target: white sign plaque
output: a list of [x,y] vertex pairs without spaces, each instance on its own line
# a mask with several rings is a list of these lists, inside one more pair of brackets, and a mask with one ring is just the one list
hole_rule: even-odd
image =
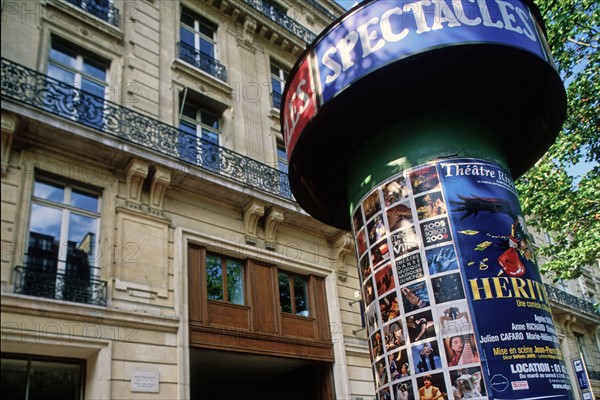
[[131,392],[140,392],[155,393],[159,393],[159,372],[135,371],[131,371]]

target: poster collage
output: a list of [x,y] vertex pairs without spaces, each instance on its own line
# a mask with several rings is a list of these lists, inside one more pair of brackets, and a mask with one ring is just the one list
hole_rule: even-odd
[[456,400],[467,399],[487,399],[487,395],[471,318],[466,300],[454,242],[449,224],[447,208],[435,165],[424,165],[395,176],[375,189],[362,200],[353,214],[353,229],[359,261],[359,273],[365,306],[365,317],[378,398],[387,400],[438,399]]

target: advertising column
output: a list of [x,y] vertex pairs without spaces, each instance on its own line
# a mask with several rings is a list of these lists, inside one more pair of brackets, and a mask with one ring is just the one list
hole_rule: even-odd
[[356,241],[375,379],[381,398],[433,398],[460,399],[476,398],[525,399],[545,398],[551,388],[555,398],[568,398],[569,382],[551,315],[547,297],[534,261],[515,189],[509,173],[495,164],[475,159],[454,159],[417,166],[393,177],[371,192],[361,201],[353,216],[353,229]]
[[302,54],[291,71],[282,99],[281,122],[289,164],[289,181],[294,197],[306,212],[319,221],[354,233],[375,388],[379,399],[458,400],[467,399],[524,400],[544,399],[567,400],[573,397],[546,294],[532,251],[513,181],[533,166],[555,141],[566,115],[566,93],[545,39],[545,27],[533,0],[365,0],[328,26]]

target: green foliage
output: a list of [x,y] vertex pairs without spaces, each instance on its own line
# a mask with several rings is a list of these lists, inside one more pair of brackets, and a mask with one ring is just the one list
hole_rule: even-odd
[[[554,144],[541,160],[517,182],[521,203],[525,214],[531,217],[529,224],[550,233],[552,244],[541,248],[541,254],[552,259],[541,267],[544,273],[551,272],[555,279],[572,279],[581,275],[581,267],[587,265],[597,265],[600,258],[600,59],[599,51],[600,7],[598,0],[535,0],[545,20],[549,43],[559,71],[567,84],[568,107],[566,120],[562,131]],[[593,168],[582,176],[572,177],[567,173],[573,165],[583,161],[592,163]]]

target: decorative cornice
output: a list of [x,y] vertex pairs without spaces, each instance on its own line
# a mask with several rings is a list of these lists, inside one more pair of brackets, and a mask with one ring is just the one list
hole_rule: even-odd
[[271,207],[268,212],[265,218],[265,247],[270,250],[275,250],[276,246],[275,245],[276,241],[277,229],[280,223],[284,222],[284,215],[283,211],[278,209],[275,207]]
[[2,111],[1,116],[1,171],[3,176],[8,170],[10,153],[14,136],[18,130],[20,121],[19,117],[13,114]]
[[149,168],[149,163],[133,158],[126,167],[127,181],[126,179],[127,191],[127,201],[138,204],[141,204],[141,195],[143,183],[148,174]]
[[334,249],[336,257],[338,264],[338,278],[344,282],[347,278],[347,270],[345,261],[345,257],[354,249],[354,243],[351,235],[345,231],[341,231],[334,239]]
[[244,226],[246,235],[246,243],[251,244],[256,244],[256,230],[259,218],[263,216],[265,212],[265,208],[263,204],[253,200],[248,203],[243,209]]
[[157,210],[162,210],[163,206],[163,201],[166,190],[170,183],[171,177],[171,173],[168,169],[158,166],[154,166],[154,173],[152,177],[150,195],[150,207]]
[[244,43],[248,45],[252,45],[254,37],[254,33],[256,32],[257,26],[257,21],[254,19],[249,17],[244,21],[243,26],[243,37]]
[[570,314],[564,314],[557,318],[557,320],[563,327],[566,333],[570,335],[573,333],[572,329],[572,325],[576,322],[577,318]]

